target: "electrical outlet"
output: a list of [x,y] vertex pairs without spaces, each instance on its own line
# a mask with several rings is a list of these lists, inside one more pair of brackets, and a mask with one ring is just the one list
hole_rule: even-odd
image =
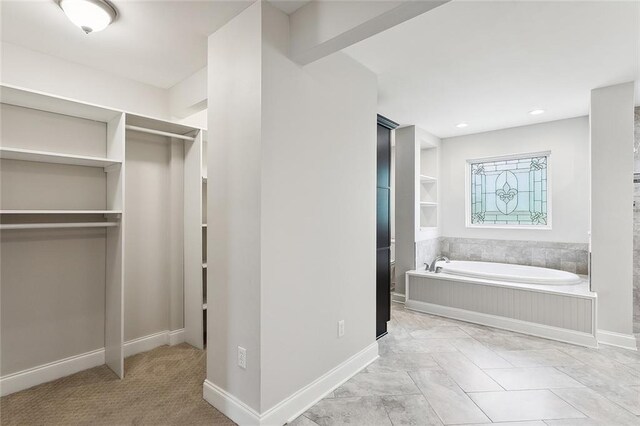
[[344,336],[345,330],[344,320],[340,320],[339,322],[338,320],[338,336],[339,338]]
[[246,369],[247,359],[246,349],[242,347],[238,346],[237,359],[238,357],[238,366],[244,369]]

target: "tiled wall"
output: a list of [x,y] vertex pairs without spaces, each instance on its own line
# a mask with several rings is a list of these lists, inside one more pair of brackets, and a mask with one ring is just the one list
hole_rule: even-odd
[[416,248],[415,252],[416,258],[416,269],[425,269],[425,263],[431,264],[431,263],[440,253],[440,238],[435,238],[416,242]]
[[438,239],[425,240],[416,243],[416,269],[424,269],[424,263],[431,263],[439,253],[454,260],[470,260],[528,265],[563,270],[583,275],[588,275],[588,244],[574,243],[540,242],[533,241],[460,238],[442,237]]
[[588,244],[526,241],[512,240],[514,241],[486,239],[454,238],[445,237],[441,239],[441,254],[456,260],[473,260],[517,264],[543,267],[562,270],[584,275],[588,274]]

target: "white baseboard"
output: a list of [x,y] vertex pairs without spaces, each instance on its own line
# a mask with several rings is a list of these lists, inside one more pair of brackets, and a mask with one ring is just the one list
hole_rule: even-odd
[[63,377],[91,368],[105,364],[105,354],[104,347],[93,351],[52,362],[8,375],[0,378],[0,396],[3,396]]
[[171,331],[167,330],[142,337],[125,342],[124,347],[124,356],[127,357],[140,353],[145,352],[164,345],[168,345],[172,346],[184,342],[184,329]]
[[169,330],[168,337],[168,342],[169,346],[172,346],[186,342],[185,341],[185,330],[184,328],[176,330],[170,331]]
[[[104,347],[96,350],[52,362],[8,375],[0,378],[0,397],[22,390],[85,370],[105,364],[105,352]],[[124,343],[124,356],[126,357],[150,350],[163,345],[174,345],[184,342],[184,329],[172,331],[164,331],[129,341]]]
[[260,414],[233,395],[206,379],[203,385],[203,398],[209,403],[237,424],[244,426],[249,426],[260,425]]
[[391,294],[391,298],[392,302],[400,303],[404,304],[405,302],[406,297],[405,294],[394,292],[392,293]]
[[261,414],[245,404],[234,396],[207,380],[203,384],[203,398],[232,420],[240,425],[273,426],[280,426],[293,420],[328,394],[348,380],[378,358],[378,344],[376,341],[344,362],[268,410]]
[[624,334],[620,333],[601,330],[597,330],[597,339],[599,344],[609,345],[631,350],[638,351],[636,337],[632,334]]
[[512,331],[535,336],[574,344],[593,348],[597,347],[597,341],[594,335],[586,333],[514,319],[449,307],[412,300],[407,300],[405,305],[407,309],[413,310],[425,313],[433,314],[460,320]]

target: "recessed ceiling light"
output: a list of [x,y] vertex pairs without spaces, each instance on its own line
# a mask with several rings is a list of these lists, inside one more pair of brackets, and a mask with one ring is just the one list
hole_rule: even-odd
[[464,128],[468,126],[468,124],[463,122],[458,124],[455,126],[458,128]]
[[116,9],[106,0],[57,0],[58,4],[72,23],[79,27],[87,34],[100,31],[104,29],[116,19],[117,15]]
[[546,111],[542,109],[535,109],[531,111],[529,111],[530,116],[531,115],[539,115],[544,113]]

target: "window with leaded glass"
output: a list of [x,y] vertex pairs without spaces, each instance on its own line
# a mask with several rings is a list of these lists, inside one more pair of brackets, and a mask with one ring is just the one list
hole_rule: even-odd
[[467,226],[487,226],[549,228],[551,224],[549,173],[549,152],[542,153],[515,155],[468,161]]

